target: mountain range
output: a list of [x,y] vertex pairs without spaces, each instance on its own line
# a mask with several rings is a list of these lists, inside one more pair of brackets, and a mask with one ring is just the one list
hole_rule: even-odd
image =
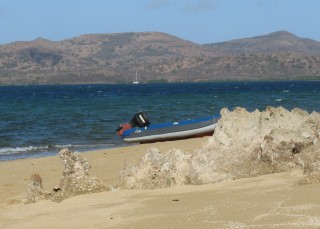
[[31,41],[19,41],[8,44],[0,45],[0,84],[63,84],[98,83],[131,83],[134,79],[137,70],[139,82],[185,82],[237,80],[283,80],[306,79],[320,79],[320,42],[305,38],[298,37],[286,31],[279,31],[266,35],[209,44],[197,44],[168,34],[156,32],[102,34],[90,34],[60,41],[52,41],[41,38]]

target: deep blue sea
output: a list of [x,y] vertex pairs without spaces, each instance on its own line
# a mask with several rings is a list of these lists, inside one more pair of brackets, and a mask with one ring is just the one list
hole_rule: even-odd
[[56,155],[61,148],[68,147],[73,150],[80,151],[116,147],[125,145],[116,134],[115,130],[119,124],[129,121],[135,112],[143,110],[147,113],[152,123],[156,123],[203,117],[220,112],[221,108],[226,107],[232,110],[236,107],[243,107],[251,111],[256,109],[263,110],[268,106],[281,106],[290,110],[296,107],[309,111],[320,111],[320,81],[293,81],[289,82],[254,82],[200,83],[161,84],[115,85],[61,85],[39,86],[0,86],[0,160],[15,160],[15,159]]

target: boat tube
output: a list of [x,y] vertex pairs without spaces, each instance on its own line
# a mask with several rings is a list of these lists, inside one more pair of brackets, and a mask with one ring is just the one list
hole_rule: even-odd
[[169,122],[157,124],[151,124],[150,120],[145,112],[137,112],[134,116],[129,123],[121,124],[117,130],[118,135],[122,137],[123,141],[127,143],[148,143],[164,141],[176,140],[190,138],[207,136],[211,136],[214,132],[217,123],[220,118],[220,115],[214,115],[207,117],[203,118],[193,119],[184,120],[176,122]]

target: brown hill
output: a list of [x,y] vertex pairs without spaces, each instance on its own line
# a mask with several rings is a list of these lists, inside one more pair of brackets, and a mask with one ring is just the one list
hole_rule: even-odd
[[61,83],[104,83],[133,82],[135,70],[139,72],[139,81],[143,82],[156,81],[198,81],[255,79],[293,79],[299,76],[320,76],[320,43],[309,39],[300,38],[287,32],[281,31],[263,36],[214,44],[200,45],[167,34],[156,32],[105,34],[98,34],[84,35],[70,39],[55,42],[40,38],[27,42],[16,42],[0,46],[0,84],[19,84],[38,83],[42,84]]
[[249,38],[233,40],[232,41],[203,45],[207,48],[211,50],[220,54],[233,54],[256,53],[262,53],[285,52],[295,52],[304,54],[309,55],[320,55],[320,42],[315,41],[310,39],[302,38],[297,37],[293,34],[286,31],[278,31],[266,35]]

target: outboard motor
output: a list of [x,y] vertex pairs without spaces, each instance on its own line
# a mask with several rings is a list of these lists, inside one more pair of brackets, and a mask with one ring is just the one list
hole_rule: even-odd
[[125,131],[134,127],[141,127],[139,128],[145,127],[150,125],[150,121],[146,113],[144,112],[139,112],[135,114],[134,115],[132,119],[131,119],[129,123],[121,124],[116,130],[117,134],[120,136],[122,136],[124,131]]
[[145,112],[139,112],[135,114],[134,114],[133,118],[130,121],[130,125],[131,123],[132,127],[137,127],[135,126],[141,127],[139,128],[145,127],[150,125],[150,121]]

